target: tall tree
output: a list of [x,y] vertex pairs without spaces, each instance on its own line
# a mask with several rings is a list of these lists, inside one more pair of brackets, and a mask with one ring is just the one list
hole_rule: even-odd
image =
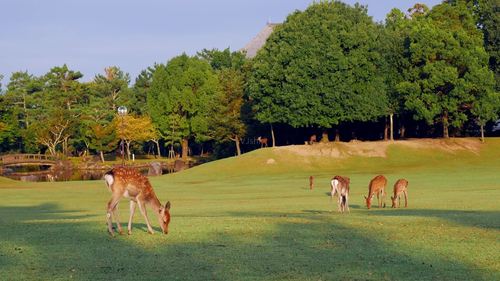
[[434,7],[429,13],[412,19],[412,28],[410,32],[408,50],[411,63],[411,78],[399,84],[397,89],[403,94],[409,95],[404,105],[415,113],[414,118],[426,120],[430,124],[439,121],[442,125],[443,137],[449,138],[449,126],[460,127],[467,118],[467,113],[476,98],[477,93],[471,85],[477,85],[485,82],[478,79],[479,77],[487,79],[487,75],[483,75],[479,73],[488,73],[487,65],[488,56],[482,45],[482,35],[477,29],[471,13],[463,6],[453,6],[445,3]]
[[190,57],[184,54],[170,60],[165,66],[158,66],[154,73],[151,88],[148,94],[148,105],[152,120],[163,135],[168,135],[172,130],[172,118],[177,120],[178,132],[182,139],[182,158],[186,160],[188,155],[189,139],[201,140],[205,140],[207,136],[208,126],[208,119],[209,109],[214,107],[215,96],[219,94],[219,84],[216,76],[208,63],[196,57]]
[[[86,85],[80,83],[79,79],[83,77],[83,73],[69,69],[66,65],[58,67],[54,67],[40,79],[43,81],[43,90],[37,93],[37,106],[36,110],[38,117],[36,123],[45,122],[50,123],[54,120],[58,120],[62,115],[71,126],[66,127],[61,144],[62,151],[64,155],[70,154],[70,144],[78,141],[82,138],[81,133],[77,128],[79,123],[78,121],[82,116],[82,110],[88,103],[88,99]],[[46,128],[43,123],[37,130],[39,136],[41,132],[38,129]],[[44,136],[46,133],[42,133]]]
[[221,141],[234,141],[236,148],[237,155],[241,155],[240,142],[246,131],[246,127],[242,119],[242,114],[241,110],[244,102],[244,81],[242,73],[234,69],[223,69],[218,72],[222,93],[219,97],[211,115],[211,130],[214,135],[214,139]]
[[221,90],[221,94],[218,99],[211,115],[210,126],[210,130],[215,140],[221,143],[231,140],[235,143],[237,156],[241,154],[241,149],[240,145],[242,138],[246,132],[246,126],[243,120],[242,108],[245,102],[244,92],[245,88],[245,78],[248,68],[246,59],[243,53],[239,52],[231,52],[228,47],[222,51],[215,49],[209,50],[205,49],[198,53],[198,56],[209,62],[212,67],[216,72],[218,77]]
[[130,107],[131,101],[131,93],[129,88],[130,78],[129,74],[124,72],[119,68],[115,66],[111,66],[104,69],[105,74],[100,74],[96,75],[91,86],[92,86],[92,89],[97,96],[104,98],[108,107],[112,112],[116,112],[117,106],[125,105]]
[[305,127],[314,126],[327,129],[346,121],[363,121],[374,120],[387,113],[387,102],[383,78],[379,73],[381,56],[376,47],[380,30],[368,15],[366,7],[358,5],[352,7],[340,2],[322,1],[311,5],[303,12],[297,11],[290,15],[282,25],[278,26],[254,59],[249,82],[249,90],[256,118],[263,123],[284,123],[296,127]]
[[444,2],[454,5],[464,7],[464,3],[468,10],[473,11],[477,25],[483,33],[484,46],[489,55],[489,63],[490,69],[495,73],[496,87],[495,85],[496,91],[500,91],[500,2],[497,0],[445,0]]
[[131,104],[131,110],[139,114],[147,114],[147,94],[151,87],[153,78],[153,74],[157,66],[156,63],[153,67],[149,67],[146,69],[141,71],[135,80],[134,86],[132,87],[133,92],[133,101]]
[[131,154],[130,147],[132,142],[141,142],[148,141],[156,137],[156,131],[149,116],[139,116],[127,115],[123,117],[118,117],[114,119],[114,126],[116,129],[118,138],[123,139],[126,145],[126,152],[129,160]]
[[384,32],[381,37],[379,46],[385,62],[383,69],[385,76],[387,89],[388,105],[390,117],[390,139],[393,140],[394,136],[393,116],[398,115],[401,124],[400,133],[400,137],[405,138],[405,126],[402,120],[406,114],[404,108],[405,96],[400,94],[397,90],[397,85],[402,82],[408,79],[409,74],[408,72],[410,64],[405,47],[407,43],[409,31],[411,26],[411,19],[398,9],[394,9],[386,16]]

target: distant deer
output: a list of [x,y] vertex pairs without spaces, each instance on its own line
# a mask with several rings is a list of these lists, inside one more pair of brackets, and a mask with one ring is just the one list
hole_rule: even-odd
[[309,140],[309,144],[312,145],[312,144],[317,142],[317,138],[315,134],[314,134],[310,136]]
[[257,141],[261,144],[261,148],[263,147],[267,147],[268,145],[268,138],[264,137],[260,137],[260,135],[257,139]]
[[339,176],[335,176],[331,181],[331,199],[333,200],[334,195],[337,194],[338,196],[338,211],[342,213],[344,213],[347,207],[347,211],[350,212],[348,202],[349,190],[350,178],[346,177]]
[[407,186],[408,188],[408,181],[404,179],[398,179],[394,185],[394,196],[391,196],[392,204],[392,208],[396,208],[396,201],[398,201],[399,205],[400,208],[401,202],[400,197],[402,192],[404,194],[405,200],[405,207],[407,207],[408,196],[407,192],[408,192]]
[[[377,195],[378,204],[379,208],[381,208],[384,201],[385,193],[385,188],[387,184],[387,179],[382,175],[378,175],[370,181],[369,186],[369,190],[368,197],[364,196],[366,203],[367,207],[369,210],[371,206],[371,202],[375,194]],[[385,204],[384,202],[384,206],[385,208]]]
[[153,234],[154,232],[147,216],[146,208],[146,204],[149,204],[158,217],[159,224],[164,234],[168,234],[168,226],[170,222],[170,200],[163,206],[162,206],[153,189],[148,179],[134,168],[120,167],[116,167],[104,175],[105,182],[113,195],[107,205],[107,220],[108,230],[111,236],[114,236],[112,225],[112,214],[114,218],[119,232],[122,235],[122,229],[118,218],[117,207],[119,200],[123,197],[130,198],[130,215],[128,223],[128,233],[130,236],[132,229],[132,219],[135,211],[136,203],[145,219],[149,233]]

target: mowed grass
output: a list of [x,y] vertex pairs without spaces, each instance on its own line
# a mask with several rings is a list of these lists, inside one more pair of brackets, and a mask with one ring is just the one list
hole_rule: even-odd
[[[343,159],[316,156],[304,157],[282,150],[269,148],[210,163],[176,174],[151,178],[154,187],[163,204],[167,199],[172,202],[170,234],[162,236],[154,214],[149,209],[149,216],[157,233],[149,236],[140,213],[136,213],[133,234],[110,238],[105,231],[105,207],[110,195],[102,181],[49,183],[20,183],[0,178],[0,280],[500,280],[500,139],[488,139],[479,152],[461,151],[447,152],[438,148],[414,149],[396,144],[390,145],[387,158],[354,157]],[[409,180],[409,207],[405,209],[366,209],[363,199],[370,179],[380,173],[386,175],[389,180],[387,203],[390,208],[389,194],[396,179],[403,177]],[[336,204],[328,199],[329,179],[337,174],[351,177],[350,215],[336,213]],[[124,199],[120,205],[122,223],[124,227],[128,216],[128,203]],[[309,191],[309,175],[315,175],[315,188]],[[266,164],[272,158],[275,164]]]

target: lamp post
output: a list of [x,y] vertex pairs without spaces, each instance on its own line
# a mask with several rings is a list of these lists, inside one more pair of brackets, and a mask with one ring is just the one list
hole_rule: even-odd
[[118,114],[121,118],[121,138],[120,149],[122,160],[122,167],[124,164],[124,117],[127,113],[127,107],[123,106],[119,106],[117,110]]

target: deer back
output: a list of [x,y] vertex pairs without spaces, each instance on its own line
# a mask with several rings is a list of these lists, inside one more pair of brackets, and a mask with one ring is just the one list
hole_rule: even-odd
[[370,181],[369,186],[369,195],[375,193],[381,189],[385,188],[386,184],[387,186],[387,181],[386,177],[382,175],[378,175]]
[[336,180],[335,179],[339,181],[340,185],[340,190],[344,189],[349,193],[350,178],[349,177],[337,176],[336,176],[332,179]]
[[394,196],[396,196],[401,192],[402,192],[407,189],[408,183],[409,182],[405,179],[398,179],[394,185]]
[[105,174],[105,179],[108,185],[112,192],[127,192],[127,195],[136,196],[140,193],[147,197],[154,192],[153,191],[152,187],[147,177],[141,174],[138,170],[134,168],[122,167],[116,167],[110,171]]

